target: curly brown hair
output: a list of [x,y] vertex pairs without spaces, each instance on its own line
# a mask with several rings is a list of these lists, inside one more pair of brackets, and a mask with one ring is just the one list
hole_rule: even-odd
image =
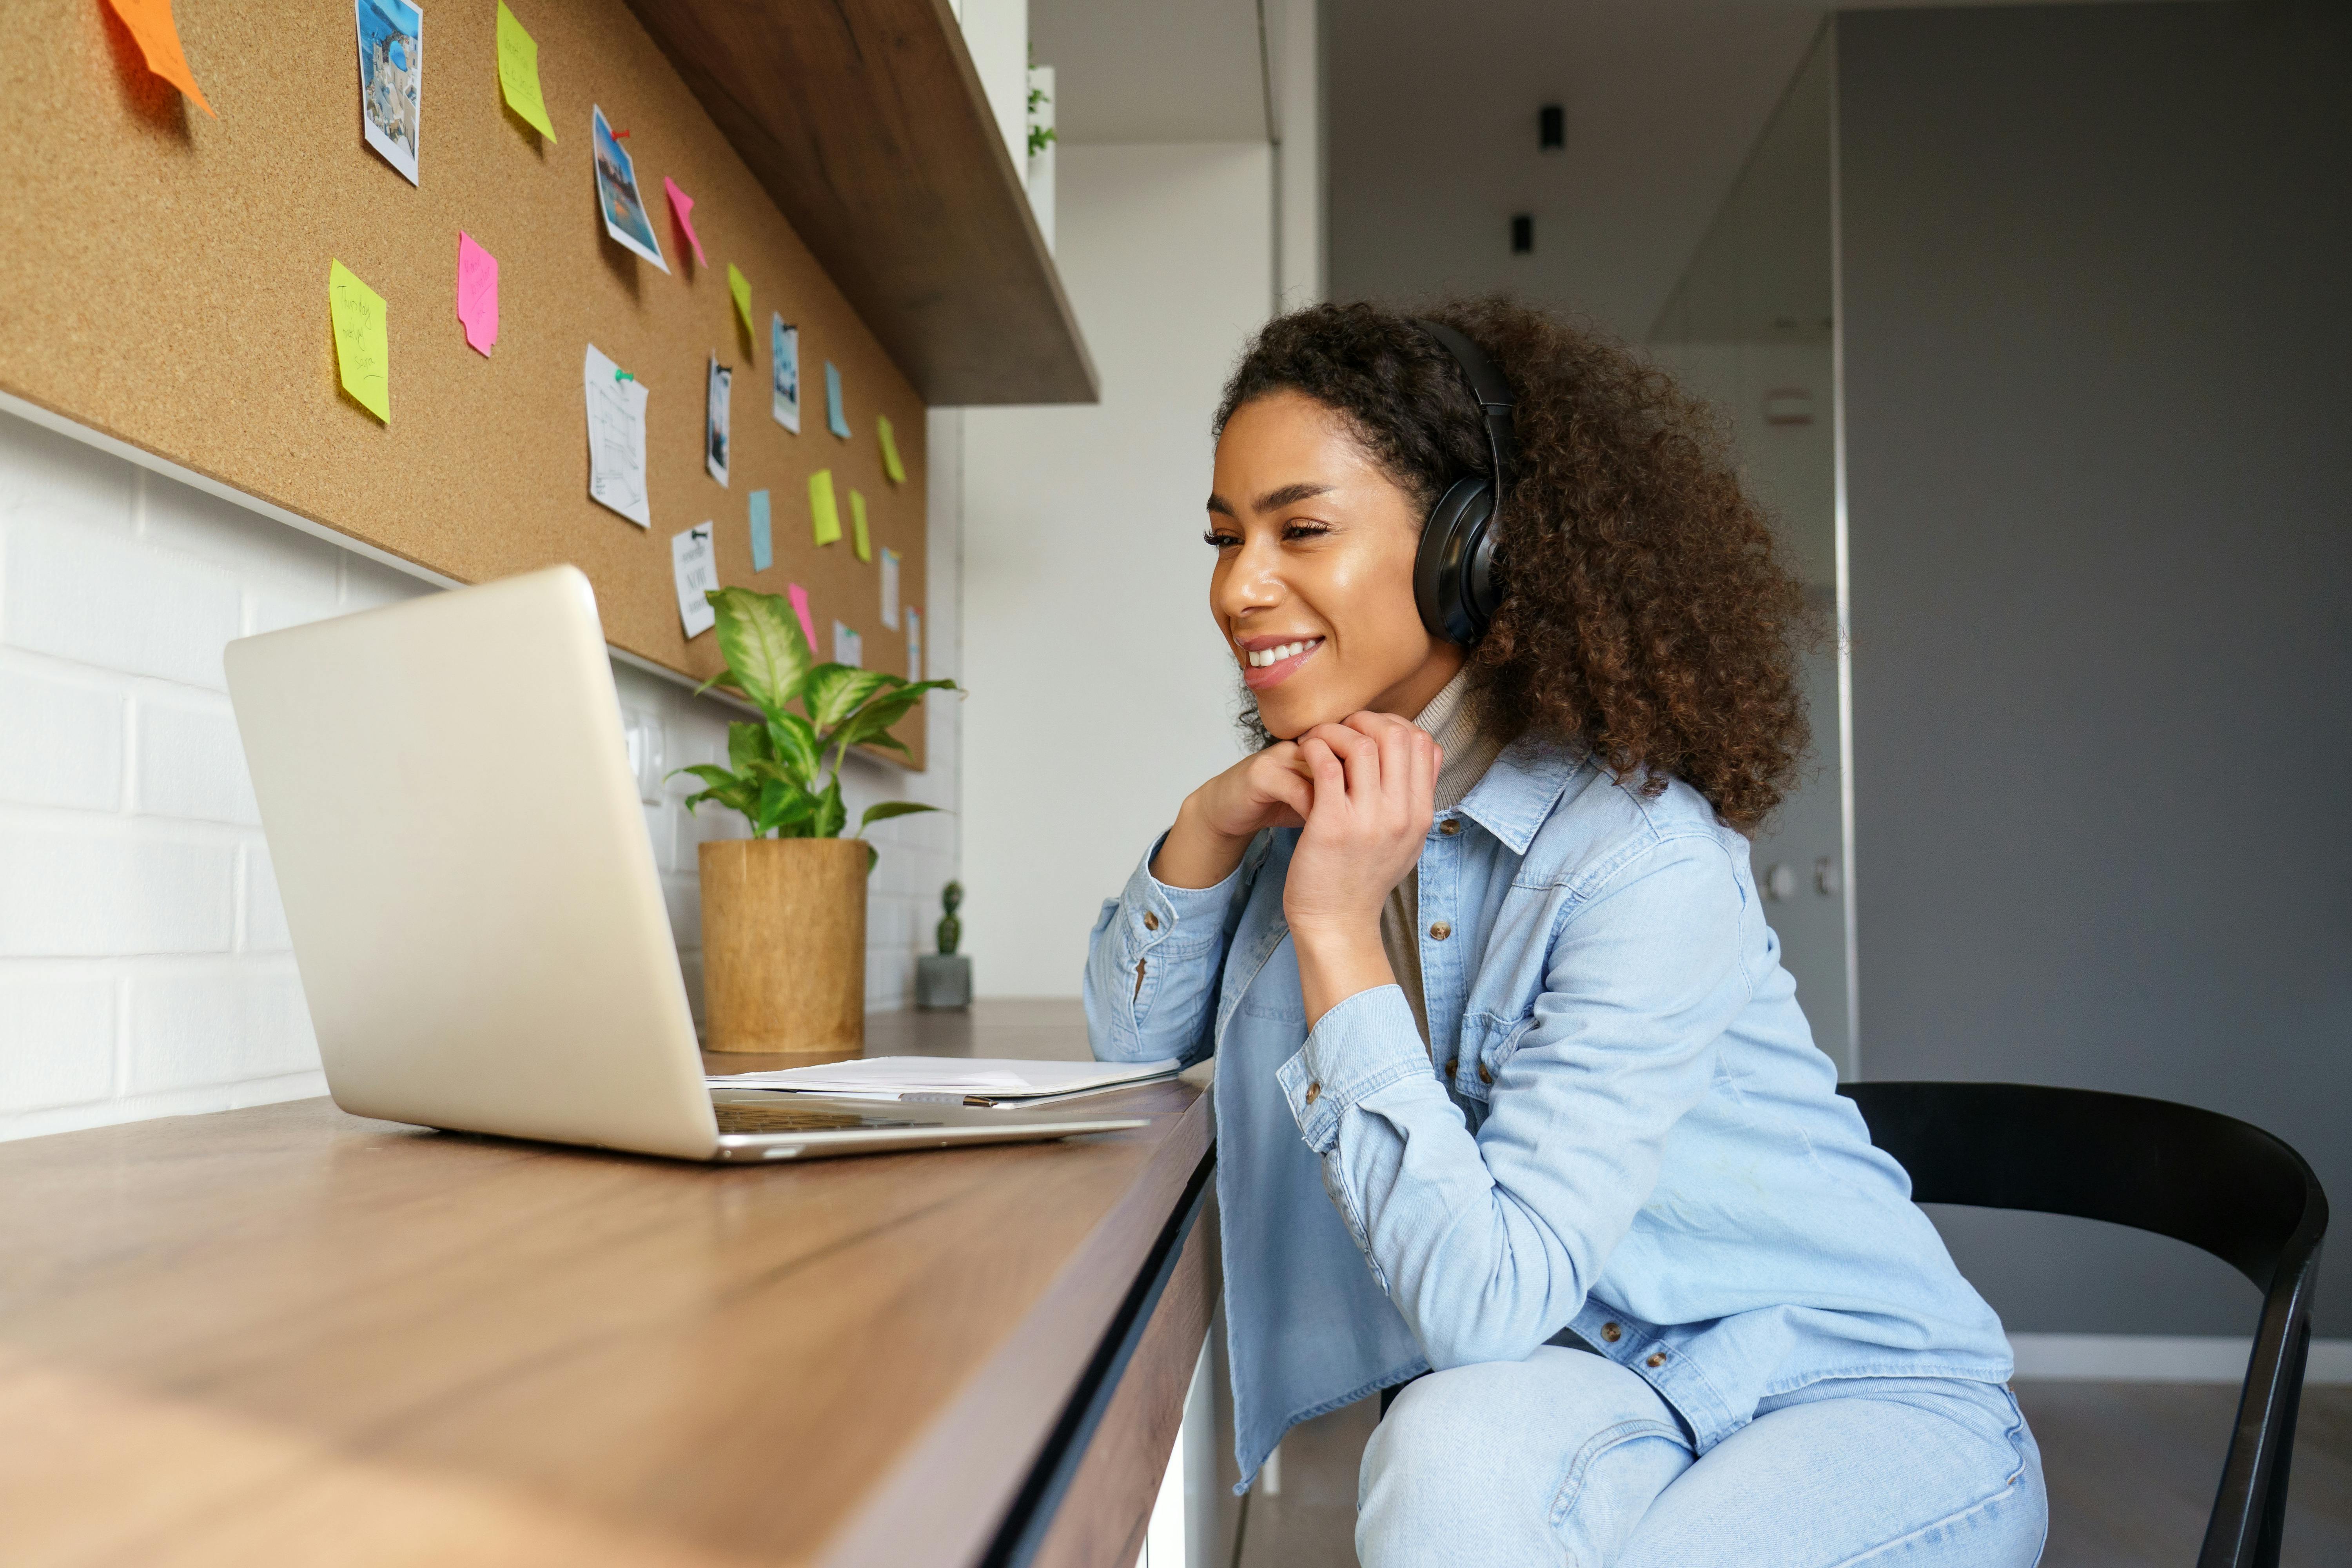
[[[1801,582],[1786,566],[1765,514],[1741,486],[1726,426],[1670,376],[1617,341],[1504,297],[1450,301],[1418,314],[1461,330],[1492,358],[1514,389],[1517,452],[1497,520],[1503,599],[1468,662],[1480,722],[1499,734],[1542,733],[1585,748],[1612,772],[1655,794],[1668,773],[1694,786],[1729,826],[1752,831],[1789,793],[1811,737],[1794,661],[1797,647],[1821,635]],[[1213,426],[1217,434],[1241,405],[1277,390],[1297,390],[1345,416],[1367,450],[1425,512],[1453,479],[1493,467],[1484,426],[1465,374],[1448,353],[1410,316],[1369,303],[1316,305],[1276,319],[1260,331],[1228,383]]]

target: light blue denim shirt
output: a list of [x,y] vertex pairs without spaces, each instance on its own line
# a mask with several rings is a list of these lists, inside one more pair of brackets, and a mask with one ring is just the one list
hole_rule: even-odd
[[1365,991],[1329,1009],[1310,1034],[1281,900],[1296,829],[1262,834],[1233,877],[1206,890],[1171,889],[1141,864],[1094,926],[1084,987],[1093,1049],[1101,1059],[1216,1058],[1217,1167],[1238,1460],[1244,1486],[1287,1427],[1428,1369],[1522,1359],[1564,1327],[1650,1383],[1689,1425],[1700,1454],[1751,1419],[1759,1400],[1825,1378],[1935,1374],[2001,1383],[2012,1366],[1999,1319],[1956,1269],[1896,1162],[1877,1151],[1811,1036],[1752,883],[1746,842],[1679,781],[1651,798],[1556,746],[1528,740],[1507,749],[1457,808],[1437,814],[1419,859],[1420,951],[1432,1052],[1397,986]]

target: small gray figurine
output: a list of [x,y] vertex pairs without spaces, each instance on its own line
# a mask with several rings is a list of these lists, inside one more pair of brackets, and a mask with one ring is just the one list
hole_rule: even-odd
[[961,922],[957,913],[964,896],[960,881],[950,881],[942,890],[943,915],[936,929],[938,953],[918,957],[917,1006],[927,1009],[959,1009],[970,1006],[972,990],[971,958],[957,952],[961,939]]

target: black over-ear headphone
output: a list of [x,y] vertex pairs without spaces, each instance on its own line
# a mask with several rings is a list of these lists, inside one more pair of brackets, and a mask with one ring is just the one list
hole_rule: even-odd
[[1515,453],[1512,392],[1495,364],[1467,336],[1444,323],[1418,319],[1413,323],[1436,340],[1460,366],[1479,405],[1486,426],[1493,463],[1491,475],[1466,474],[1446,488],[1425,521],[1414,567],[1414,593],[1421,619],[1433,636],[1465,646],[1475,643],[1486,628],[1501,598],[1502,585],[1495,553],[1494,521],[1501,489],[1508,483],[1508,466]]

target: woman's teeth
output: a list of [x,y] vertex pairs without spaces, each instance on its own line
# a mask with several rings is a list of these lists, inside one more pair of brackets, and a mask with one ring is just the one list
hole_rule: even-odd
[[1266,668],[1289,658],[1297,656],[1318,645],[1323,638],[1316,637],[1247,653],[1250,666],[1256,668]]

